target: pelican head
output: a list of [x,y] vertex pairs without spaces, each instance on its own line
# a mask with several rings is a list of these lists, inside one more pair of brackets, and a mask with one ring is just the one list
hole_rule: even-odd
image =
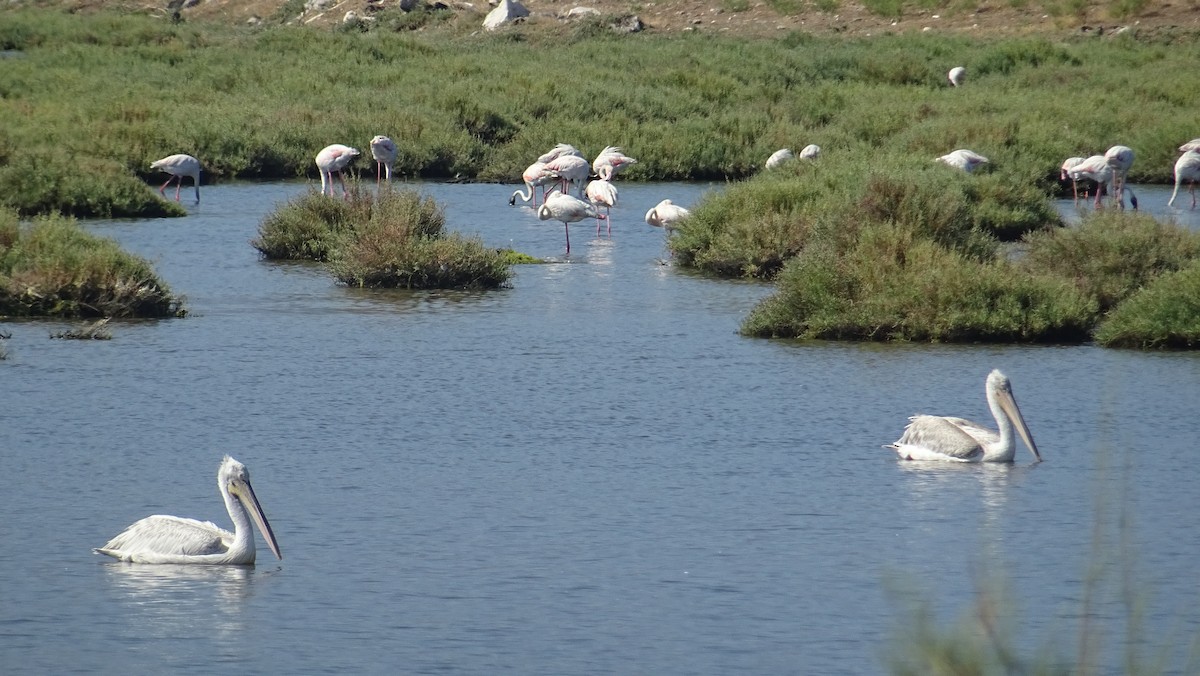
[[263,512],[252,487],[248,470],[244,464],[227,455],[223,460],[218,473],[218,484],[222,493],[229,496],[227,503],[231,499],[236,500],[250,516],[272,552],[278,559],[282,559],[279,547],[272,530]]
[[[1042,460],[1041,456],[1020,411],[1013,394],[1009,378],[998,369],[993,369],[988,376],[986,383],[986,390],[989,403],[993,403],[993,410],[997,407],[1001,410],[1015,429],[1038,462]],[[1000,416],[996,416],[998,424],[1004,426],[1004,419]]]

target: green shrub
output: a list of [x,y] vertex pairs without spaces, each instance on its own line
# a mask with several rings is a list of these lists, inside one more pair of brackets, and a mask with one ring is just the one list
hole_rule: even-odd
[[1183,268],[1200,256],[1200,235],[1177,226],[1160,224],[1149,215],[1117,211],[1097,211],[1087,216],[1079,226],[1034,233],[1027,240],[1027,254],[1021,264],[1028,270],[1057,275],[1074,282],[1086,296],[1095,299],[1101,312],[1106,312],[1138,289],[1150,283],[1161,274]]
[[1181,348],[1194,349],[1200,347],[1200,261],[1193,261],[1187,268],[1161,275],[1120,303],[1098,327],[1095,334],[1096,341],[1105,347],[1152,348]]
[[146,260],[123,251],[116,242],[86,233],[73,219],[55,216],[38,218],[24,231],[15,231],[13,227],[14,212],[0,209],[0,241],[6,244],[0,251],[0,316],[98,317],[167,317],[183,315],[182,300],[172,296],[167,286],[159,280]]

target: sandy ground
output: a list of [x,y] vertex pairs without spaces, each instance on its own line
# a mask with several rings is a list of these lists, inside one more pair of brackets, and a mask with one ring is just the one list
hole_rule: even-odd
[[[1115,20],[1105,8],[1112,0],[1096,1],[1084,14],[1056,17],[1044,12],[1042,3],[1032,0],[1022,10],[1013,7],[1019,0],[977,0],[974,9],[953,9],[966,3],[946,3],[952,6],[937,10],[918,10],[913,2],[900,18],[877,16],[851,0],[827,0],[837,8],[830,12],[819,11],[811,0],[773,0],[774,7],[761,0],[519,0],[537,17],[561,17],[574,7],[590,7],[607,16],[637,15],[649,31],[666,32],[689,31],[717,32],[748,37],[764,37],[798,31],[821,35],[869,36],[890,33],[931,31],[985,35],[1112,35],[1123,29],[1168,38],[1185,38],[1200,33],[1200,0],[1169,0],[1149,3],[1135,16]],[[184,16],[244,24],[253,17],[268,18],[276,14],[285,0],[202,0],[182,11]],[[342,20],[348,10],[368,16],[373,8],[389,7],[401,0],[333,0],[327,10],[304,14],[299,20],[312,25],[328,25]],[[77,9],[118,5],[152,11],[164,11],[168,0],[144,1],[68,0],[62,4]],[[474,9],[482,17],[497,1],[493,0],[443,0],[448,5]],[[775,7],[798,7],[796,12],[781,14]]]

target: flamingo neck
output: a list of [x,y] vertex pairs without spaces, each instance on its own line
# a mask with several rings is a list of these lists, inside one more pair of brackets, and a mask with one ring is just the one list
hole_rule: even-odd
[[983,461],[988,462],[1009,462],[1014,459],[1016,448],[1013,423],[1001,406],[994,391],[989,387],[987,391],[987,398],[990,410],[997,424],[999,439],[993,444],[989,444],[985,449]]

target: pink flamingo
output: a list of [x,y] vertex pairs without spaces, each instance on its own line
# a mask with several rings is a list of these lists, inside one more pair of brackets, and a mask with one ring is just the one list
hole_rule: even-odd
[[1195,210],[1197,203],[1195,192],[1195,184],[1200,178],[1200,150],[1191,150],[1184,152],[1174,165],[1175,187],[1167,206],[1172,206],[1182,182],[1188,182],[1192,200],[1191,208]]
[[[1082,157],[1070,157],[1063,162],[1060,168],[1060,180],[1064,181],[1069,179],[1072,180],[1074,200],[1078,204],[1078,197],[1077,180],[1070,175],[1070,170],[1086,160]],[[1085,191],[1085,200],[1087,196]]]
[[595,159],[592,164],[592,172],[597,175],[601,175],[601,171],[603,167],[607,166],[611,168],[611,172],[609,180],[621,171],[638,162],[637,160],[624,154],[620,147],[609,146],[604,149]]
[[385,168],[386,170],[386,180],[390,183],[392,179],[393,168],[398,152],[397,146],[389,137],[381,135],[377,135],[370,141],[370,149],[373,157],[377,163],[377,185],[380,181]]
[[590,166],[584,158],[573,155],[563,155],[545,164],[544,170],[562,183],[560,191],[565,194],[570,194],[570,184],[576,184],[579,194],[583,194],[584,184],[590,174]]
[[[616,205],[618,198],[618,191],[611,181],[612,168],[606,164],[601,171],[601,177],[597,180],[591,181],[586,187],[585,192],[589,201],[596,207],[604,206],[606,210],[605,216],[603,220],[607,221],[607,234],[611,238],[611,208]],[[596,233],[599,237],[601,226],[601,219],[598,215]]]
[[676,205],[669,199],[664,199],[645,214],[645,222],[651,226],[663,228],[668,231],[675,229],[678,222],[690,216],[690,211],[683,207]]
[[582,158],[583,154],[573,145],[559,143],[552,149],[538,158],[538,162],[549,163],[561,157],[569,155]]
[[[1117,145],[1110,148],[1105,154],[1106,163],[1113,169],[1113,193],[1120,207],[1124,209],[1124,194],[1126,190],[1127,175],[1135,159],[1134,151],[1127,146]],[[1132,208],[1136,210],[1138,206],[1136,197],[1130,189],[1130,200]]]
[[1074,182],[1083,179],[1089,179],[1096,182],[1097,186],[1094,203],[1094,207],[1099,207],[1104,189],[1112,180],[1112,170],[1103,155],[1097,155],[1089,157],[1066,170],[1068,175]]
[[589,218],[603,219],[607,217],[599,214],[593,205],[571,195],[560,193],[551,193],[537,212],[540,220],[557,220],[563,222],[566,235],[566,252],[570,254],[569,227],[569,222],[577,222]]
[[972,173],[979,165],[990,162],[987,158],[972,151],[967,149],[959,149],[935,159],[952,167],[959,169],[968,173]]
[[353,159],[360,154],[358,150],[341,144],[334,144],[326,147],[319,152],[315,159],[316,164],[320,172],[322,184],[320,189],[323,196],[326,192],[326,184],[329,188],[329,196],[334,196],[333,173],[337,173],[343,189],[343,197],[348,199],[348,193],[346,189],[342,172]]
[[[523,173],[522,178],[528,192],[518,189],[511,196],[509,202],[510,206],[514,206],[519,196],[524,202],[533,201],[534,208],[538,205],[535,187],[541,187],[556,181],[555,177],[545,171],[546,163],[538,161],[530,165]],[[543,200],[545,195],[548,190],[543,190]]]
[[200,174],[201,168],[200,163],[196,158],[186,154],[175,154],[153,162],[150,166],[151,169],[156,169],[169,173],[169,178],[160,188],[160,192],[165,198],[165,189],[173,179],[177,181],[176,201],[180,201],[180,193],[183,176],[187,176],[192,178],[195,190],[196,202],[200,202],[199,187]]

